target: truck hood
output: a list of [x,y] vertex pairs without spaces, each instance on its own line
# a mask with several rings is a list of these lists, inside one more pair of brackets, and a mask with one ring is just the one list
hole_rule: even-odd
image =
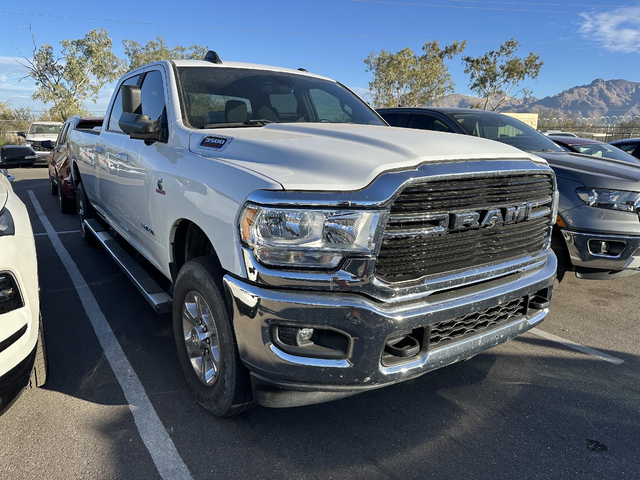
[[572,153],[557,153],[545,152],[537,154],[546,159],[555,172],[560,184],[563,178],[581,183],[588,187],[636,191],[640,191],[640,166],[635,166],[629,163],[612,160],[605,158]]
[[[475,137],[382,126],[335,124],[296,124],[271,124],[261,127],[201,130],[193,131],[190,136],[190,150],[195,153],[230,162],[241,167],[255,171],[278,182],[286,189],[297,190],[352,191],[364,188],[382,173],[391,170],[414,168],[425,163],[452,160],[528,159],[535,157],[512,147],[496,142]],[[202,141],[206,136],[215,137],[215,148],[202,146]]]
[[41,142],[47,140],[56,140],[58,136],[58,134],[26,134],[25,140],[28,141],[36,141]]

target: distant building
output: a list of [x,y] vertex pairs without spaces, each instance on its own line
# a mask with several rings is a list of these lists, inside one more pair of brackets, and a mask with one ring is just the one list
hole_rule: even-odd
[[510,116],[519,120],[537,130],[538,124],[538,113],[503,113],[506,115]]

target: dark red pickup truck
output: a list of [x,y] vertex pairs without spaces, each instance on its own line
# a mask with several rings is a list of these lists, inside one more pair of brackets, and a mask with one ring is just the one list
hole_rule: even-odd
[[43,146],[53,149],[49,157],[48,162],[51,195],[57,195],[59,199],[60,211],[63,213],[75,213],[76,206],[75,197],[75,192],[71,180],[71,168],[69,160],[67,140],[71,131],[75,129],[80,129],[91,130],[102,127],[103,118],[84,118],[79,116],[75,116],[68,119],[64,124],[55,142],[48,141],[48,144]]

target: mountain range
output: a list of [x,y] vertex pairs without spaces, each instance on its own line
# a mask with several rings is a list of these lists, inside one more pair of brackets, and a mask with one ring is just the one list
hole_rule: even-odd
[[[555,95],[539,99],[534,97],[516,98],[509,98],[498,110],[502,112],[538,113],[542,116],[557,116],[561,115],[566,118],[595,117],[599,119],[601,116],[618,117],[623,116],[627,121],[629,116],[633,118],[640,113],[640,82],[635,82],[619,79],[609,80],[597,79],[587,85],[575,86]],[[445,97],[435,105],[445,107],[458,107],[467,108],[483,100],[479,98],[460,94],[453,94]]]

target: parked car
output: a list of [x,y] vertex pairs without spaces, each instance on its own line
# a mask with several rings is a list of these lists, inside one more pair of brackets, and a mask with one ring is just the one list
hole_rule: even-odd
[[555,130],[551,130],[544,133],[546,134],[544,135],[549,136],[563,137],[580,138],[576,134],[568,132],[564,132]]
[[640,166],[640,160],[614,146],[597,140],[581,138],[558,137],[554,135],[548,137],[560,146],[571,152],[598,157],[602,157],[625,162]]
[[26,207],[14,192],[5,169],[0,174],[0,415],[17,399],[25,387],[44,386],[47,376],[46,347],[39,306],[39,292],[37,262],[34,236]]
[[640,166],[629,163],[567,152],[548,138],[525,124],[506,115],[481,110],[446,108],[393,108],[377,110],[390,125],[441,131],[483,137],[514,146],[524,151],[537,154],[546,159],[557,175],[560,198],[558,217],[558,233],[555,237],[557,250],[561,256],[568,256],[572,265],[576,267],[576,275],[583,278],[610,278],[636,273],[640,270]]
[[50,191],[52,195],[58,195],[59,206],[61,213],[75,213],[76,206],[75,193],[71,179],[71,165],[69,161],[68,148],[67,139],[68,141],[70,131],[74,129],[87,129],[91,130],[102,126],[103,118],[84,118],[79,116],[75,116],[68,119],[64,124],[55,142],[49,141],[43,142],[43,146],[52,150],[48,160]]
[[50,154],[51,150],[42,145],[44,141],[55,141],[59,133],[62,126],[62,122],[49,122],[39,121],[31,123],[31,124],[27,132],[19,132],[18,135],[24,137],[24,145],[32,147],[36,152],[38,157],[35,164],[42,165],[47,165],[47,158]]
[[[155,62],[127,73],[117,85],[100,132],[73,129],[68,139],[81,233],[86,242],[99,240],[157,311],[172,311],[178,357],[188,385],[201,405],[216,415],[231,415],[256,403],[273,407],[305,405],[340,398],[406,380],[469,357],[520,334],[539,323],[547,314],[555,281],[556,259],[548,246],[557,203],[554,173],[540,157],[483,139],[451,137],[388,127],[376,112],[339,82],[304,71],[222,61],[211,51],[205,61],[183,60]],[[111,228],[147,261],[137,263],[109,232]],[[475,195],[460,198],[460,187]]]
[[0,148],[0,168],[33,167],[37,157],[36,153],[30,146],[9,145],[5,145]]
[[627,139],[610,142],[610,144],[614,146],[635,157],[640,159],[640,138],[634,138],[630,139]]

